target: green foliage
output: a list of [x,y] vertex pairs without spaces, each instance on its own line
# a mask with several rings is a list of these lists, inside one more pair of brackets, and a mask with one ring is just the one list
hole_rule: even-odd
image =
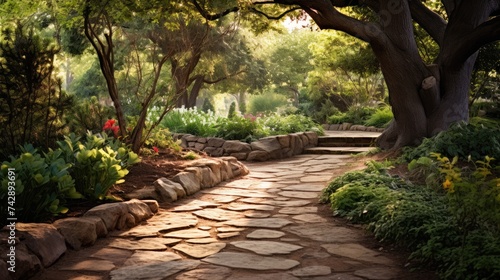
[[[11,157],[11,161],[6,161],[2,163],[0,174],[0,180],[1,184],[0,191],[1,210],[2,223],[6,222],[6,216],[13,208],[14,216],[20,221],[28,222],[47,221],[51,216],[63,213],[69,210],[65,206],[67,199],[81,198],[81,194],[76,191],[74,179],[70,176],[69,172],[70,164],[66,163],[62,157],[61,151],[50,151],[49,153],[42,155],[30,145],[26,145],[22,149],[21,155],[17,157]],[[15,197],[15,200],[8,200],[8,197]]]
[[403,156],[406,161],[410,161],[425,156],[429,156],[431,152],[435,152],[451,158],[457,156],[461,159],[467,159],[470,155],[473,160],[478,160],[488,155],[494,158],[500,158],[500,127],[493,128],[489,128],[482,125],[478,125],[462,123],[458,123],[451,126],[447,131],[443,131],[431,138],[427,138],[422,141],[422,144],[415,148],[408,148],[404,150]]
[[232,102],[229,108],[228,114],[228,118],[235,118],[233,117],[237,116],[236,111],[236,103],[234,102]]
[[114,184],[118,184],[123,182],[122,178],[128,173],[128,167],[140,161],[138,155],[133,152],[128,150],[119,140],[107,137],[105,134],[99,135],[88,133],[84,142],[80,142],[80,139],[73,134],[65,137],[63,141],[57,142],[67,162],[71,164],[70,172],[75,181],[76,190],[90,200],[102,200],[107,198],[107,192]]
[[211,112],[215,112],[215,108],[210,98],[205,98],[203,103],[202,110],[203,112],[207,113]]
[[253,114],[262,113],[276,112],[280,106],[281,107],[285,106],[289,103],[286,97],[283,95],[270,92],[263,93],[265,94],[251,96],[249,99],[248,112]]
[[223,138],[227,140],[239,140],[247,142],[250,142],[256,138],[259,138],[259,135],[254,135],[257,128],[257,123],[249,119],[242,117],[235,116],[235,117],[225,120],[221,122],[216,125],[217,132],[215,136]]
[[200,111],[195,108],[185,109],[187,108],[178,108],[169,112],[163,119],[161,123],[162,126],[169,129],[170,131],[178,133],[186,133],[199,136],[211,136],[216,135],[217,131],[215,127],[219,119],[214,113],[213,111],[206,112]]
[[354,222],[365,223],[378,239],[395,242],[406,246],[412,251],[411,258],[426,264],[434,265],[443,279],[497,279],[500,275],[500,192],[498,175],[492,166],[490,157],[458,167],[458,156],[451,160],[438,154],[432,154],[435,159],[428,157],[420,158],[411,162],[408,167],[411,172],[419,171],[419,177],[432,176],[430,187],[415,185],[398,177],[392,176],[384,169],[372,164],[366,170],[347,173],[331,182],[323,192],[321,200],[330,203],[334,212]]
[[0,44],[0,98],[0,150],[0,159],[6,159],[8,155],[19,153],[18,147],[26,143],[32,143],[45,148],[53,145],[56,139],[64,133],[65,126],[63,115],[71,104],[71,100],[61,89],[61,81],[56,78],[54,59],[59,52],[50,39],[43,38],[35,28],[33,23],[24,23],[18,22],[15,29],[1,29],[2,37]]
[[340,112],[328,118],[328,123],[333,124],[347,123],[358,124],[363,124],[368,121],[371,117],[376,111],[376,108],[356,105],[349,107],[347,112]]
[[364,123],[365,126],[372,126],[380,128],[384,128],[387,127],[390,122],[393,118],[393,114],[391,108],[388,106],[384,106],[384,107],[376,109],[376,110]]
[[267,136],[308,131],[313,131],[321,135],[323,134],[323,130],[321,126],[313,122],[311,118],[301,115],[290,115],[282,116],[278,114],[271,114],[267,116],[256,117],[250,114],[244,117],[236,116],[229,118],[218,117],[212,112],[205,113],[194,109],[176,109],[166,115],[162,122],[162,126],[166,127],[171,131],[177,133],[187,133],[204,137],[221,137],[227,140],[240,140],[248,142]]
[[66,119],[72,132],[78,135],[84,135],[89,131],[96,133],[102,131],[103,124],[109,119],[113,117],[115,113],[113,107],[105,106],[99,103],[97,96],[93,96],[89,98],[82,99],[76,102],[75,101],[76,105],[71,108],[73,109],[66,114]]
[[149,135],[144,143],[146,146],[151,147],[163,148],[163,149],[167,148],[172,149],[176,151],[180,151],[181,149],[180,144],[178,141],[174,141],[171,133],[168,129],[164,128],[160,128],[156,127],[157,128],[153,129]]
[[314,131],[320,135],[324,135],[323,129],[320,125],[316,124],[311,118],[301,115],[293,115],[281,116],[277,114],[272,114],[264,118],[260,118],[258,121],[260,125],[264,127],[269,134],[273,135],[288,134],[297,132]]

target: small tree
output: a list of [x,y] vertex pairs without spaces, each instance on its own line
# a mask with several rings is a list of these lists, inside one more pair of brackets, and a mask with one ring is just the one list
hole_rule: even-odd
[[17,151],[19,144],[32,143],[44,147],[52,146],[57,137],[61,135],[65,126],[63,119],[64,111],[71,105],[71,101],[61,89],[61,81],[55,77],[54,57],[60,50],[53,45],[49,39],[44,39],[36,34],[35,27],[18,22],[15,29],[8,28],[2,31],[4,40],[0,43],[0,132],[2,136],[0,140],[0,156],[4,157]]

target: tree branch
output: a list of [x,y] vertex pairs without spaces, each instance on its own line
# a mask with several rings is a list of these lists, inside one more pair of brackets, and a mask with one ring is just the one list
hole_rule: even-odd
[[[278,20],[282,18],[286,15],[294,11],[302,9],[299,7],[292,8],[288,10],[277,16],[271,16],[257,9],[252,7],[250,10],[254,13],[261,15],[267,18],[267,19],[274,20]],[[261,4],[260,2],[259,4]]]
[[445,29],[446,31],[447,22],[439,15],[431,10],[427,7],[420,1],[410,1],[410,10],[413,18],[432,38],[436,41],[438,45],[441,45],[444,37]]
[[203,8],[201,7],[197,1],[198,0],[191,0],[191,1],[201,15],[207,20],[211,21],[219,19],[229,14],[235,12],[237,12],[241,9],[238,7],[233,7],[225,10],[225,11],[215,14],[211,14]]
[[247,71],[243,69],[243,70],[238,71],[225,76],[217,79],[215,80],[211,80],[203,79],[203,82],[207,84],[214,84],[230,78],[238,75]]
[[458,59],[459,61],[463,61],[479,50],[479,48],[486,44],[499,40],[500,40],[500,16],[497,16],[483,23],[476,27],[473,31],[462,37],[460,43],[456,46],[455,50],[451,56]]

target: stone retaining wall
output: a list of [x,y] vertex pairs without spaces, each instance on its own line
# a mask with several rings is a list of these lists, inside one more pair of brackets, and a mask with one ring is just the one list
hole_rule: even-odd
[[349,131],[347,130],[354,131],[359,131],[378,132],[382,132],[386,129],[382,128],[378,128],[373,126],[355,125],[354,125],[350,123],[344,123],[340,124],[323,124],[322,126],[324,130],[339,131]]
[[[154,184],[129,195],[131,199],[130,201],[103,204],[89,210],[81,217],[73,217],[56,220],[53,224],[35,223],[16,223],[14,231],[6,225],[0,232],[0,279],[27,279],[57,261],[68,249],[78,250],[82,247],[93,245],[99,237],[106,237],[112,230],[122,230],[133,227],[148,219],[158,212],[159,206],[158,202],[170,202],[195,193],[201,189],[212,187],[224,181],[248,174],[248,169],[233,157],[222,157],[224,158],[194,160],[187,162],[184,171],[177,174],[170,180],[166,178],[160,178]],[[15,263],[15,273],[8,270],[11,266],[11,256]],[[140,200],[135,198],[154,198],[150,200]],[[13,239],[16,243],[8,242]]]
[[232,156],[239,160],[256,161],[262,161],[287,158],[300,154],[307,148],[318,146],[318,136],[315,132],[309,131],[307,132],[284,135],[273,136],[262,138],[257,141],[251,143],[247,143],[236,140],[225,140],[221,138],[209,137],[201,137],[188,134],[174,134],[173,137],[176,140],[181,140],[181,147],[204,152],[213,157]]

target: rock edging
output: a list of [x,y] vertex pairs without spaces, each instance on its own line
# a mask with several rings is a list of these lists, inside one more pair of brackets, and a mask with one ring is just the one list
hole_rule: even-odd
[[210,188],[215,186],[224,181],[248,174],[250,170],[234,157],[221,157],[219,158],[206,158],[187,162],[183,171],[177,174],[172,179],[160,178],[156,180],[152,186],[148,186],[140,190],[133,192],[126,196],[131,199],[153,199],[159,202],[173,202],[179,199],[193,194],[203,189]]
[[221,138],[211,137],[201,137],[188,134],[173,134],[174,140],[181,140],[181,147],[204,152],[213,157],[217,157],[230,156],[234,157],[238,160],[255,161],[264,161],[276,159],[282,159],[291,157],[295,155],[302,154],[304,150],[318,145],[318,135],[314,132],[309,131],[284,135],[271,136],[263,138],[251,143],[247,143],[236,140],[226,140]]
[[340,124],[323,124],[322,126],[324,130],[339,131],[359,131],[378,132],[382,132],[386,129],[384,128],[378,128],[373,126],[355,125],[351,123],[344,123]]
[[[99,237],[106,237],[112,230],[122,230],[133,227],[150,218],[159,210],[158,202],[171,202],[188,195],[193,194],[201,189],[212,187],[224,181],[248,174],[248,169],[234,157],[223,157],[225,158],[195,160],[188,162],[184,171],[177,174],[171,180],[164,178],[159,179],[145,191],[134,194],[129,201],[103,204],[90,209],[81,217],[72,217],[56,220],[53,224],[37,223],[16,223],[14,232],[6,225],[0,232],[0,279],[27,279],[57,261],[68,249],[78,250],[85,246],[92,246]],[[138,200],[139,196],[153,197],[158,199]],[[9,268],[15,265],[15,272],[9,272]],[[8,241],[15,240],[14,244]]]

